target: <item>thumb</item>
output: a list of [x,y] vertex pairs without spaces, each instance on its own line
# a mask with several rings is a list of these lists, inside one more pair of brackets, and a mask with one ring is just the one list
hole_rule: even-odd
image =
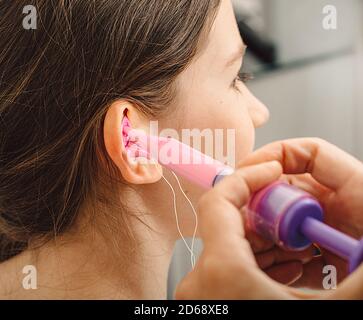
[[215,245],[222,246],[226,245],[230,246],[235,244],[239,245],[241,239],[245,237],[242,217],[240,211],[241,208],[246,205],[252,193],[253,193],[275,181],[282,175],[282,167],[278,161],[273,161],[252,166],[244,167],[236,170],[234,174],[225,178],[220,182],[211,190],[202,196],[199,202],[198,207],[200,235],[206,247]]

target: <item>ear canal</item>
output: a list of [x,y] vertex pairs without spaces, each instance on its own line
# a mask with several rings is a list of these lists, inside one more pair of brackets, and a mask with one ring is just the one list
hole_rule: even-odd
[[124,115],[122,123],[122,127],[123,143],[125,148],[127,149],[129,147],[130,141],[128,133],[131,128],[131,124],[127,116],[125,115]]

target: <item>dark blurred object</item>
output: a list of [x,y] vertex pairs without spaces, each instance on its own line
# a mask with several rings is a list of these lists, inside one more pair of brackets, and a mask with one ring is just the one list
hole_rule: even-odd
[[276,46],[272,42],[268,40],[263,38],[259,33],[250,28],[244,21],[240,20],[238,22],[239,30],[243,39],[245,43],[248,47],[249,51],[264,64],[275,65],[277,61],[277,53]]

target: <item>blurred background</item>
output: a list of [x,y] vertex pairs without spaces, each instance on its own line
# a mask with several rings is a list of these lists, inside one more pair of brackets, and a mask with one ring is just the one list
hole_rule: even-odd
[[[363,0],[233,0],[236,16],[241,34],[248,48],[243,67],[241,71],[254,73],[254,79],[246,85],[270,109],[271,117],[269,123],[257,131],[256,147],[277,140],[296,137],[319,137],[329,141],[357,157],[363,161]],[[189,255],[182,241],[178,241],[175,246],[174,257],[170,266],[168,290],[168,297],[172,299],[176,285],[191,268]],[[336,9],[336,29],[325,29],[322,21],[334,22],[325,17],[332,13]],[[196,249],[197,253],[201,251],[202,245],[199,240]]]
[[[267,105],[271,112],[271,119],[264,128],[257,130],[257,147],[275,140],[293,137],[314,136],[326,139],[363,160],[363,109],[361,105],[363,88],[363,49],[363,0],[236,0],[234,2],[241,33],[249,48],[242,71],[255,73],[255,79],[247,85],[251,91]],[[322,9],[328,5],[335,6],[337,15],[337,29],[327,30],[323,29],[323,20],[326,16]]]

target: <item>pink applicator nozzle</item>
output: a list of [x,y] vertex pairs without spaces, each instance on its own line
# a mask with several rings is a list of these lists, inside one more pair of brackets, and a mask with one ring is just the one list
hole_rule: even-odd
[[175,139],[168,137],[161,137],[152,135],[148,135],[144,132],[140,130],[136,130],[131,128],[128,121],[125,121],[123,128],[124,143],[127,149],[131,151],[134,156],[140,156],[149,159],[154,159],[163,166],[182,176],[188,180],[206,189],[210,189],[221,179],[225,176],[231,174],[235,169],[226,165]]

